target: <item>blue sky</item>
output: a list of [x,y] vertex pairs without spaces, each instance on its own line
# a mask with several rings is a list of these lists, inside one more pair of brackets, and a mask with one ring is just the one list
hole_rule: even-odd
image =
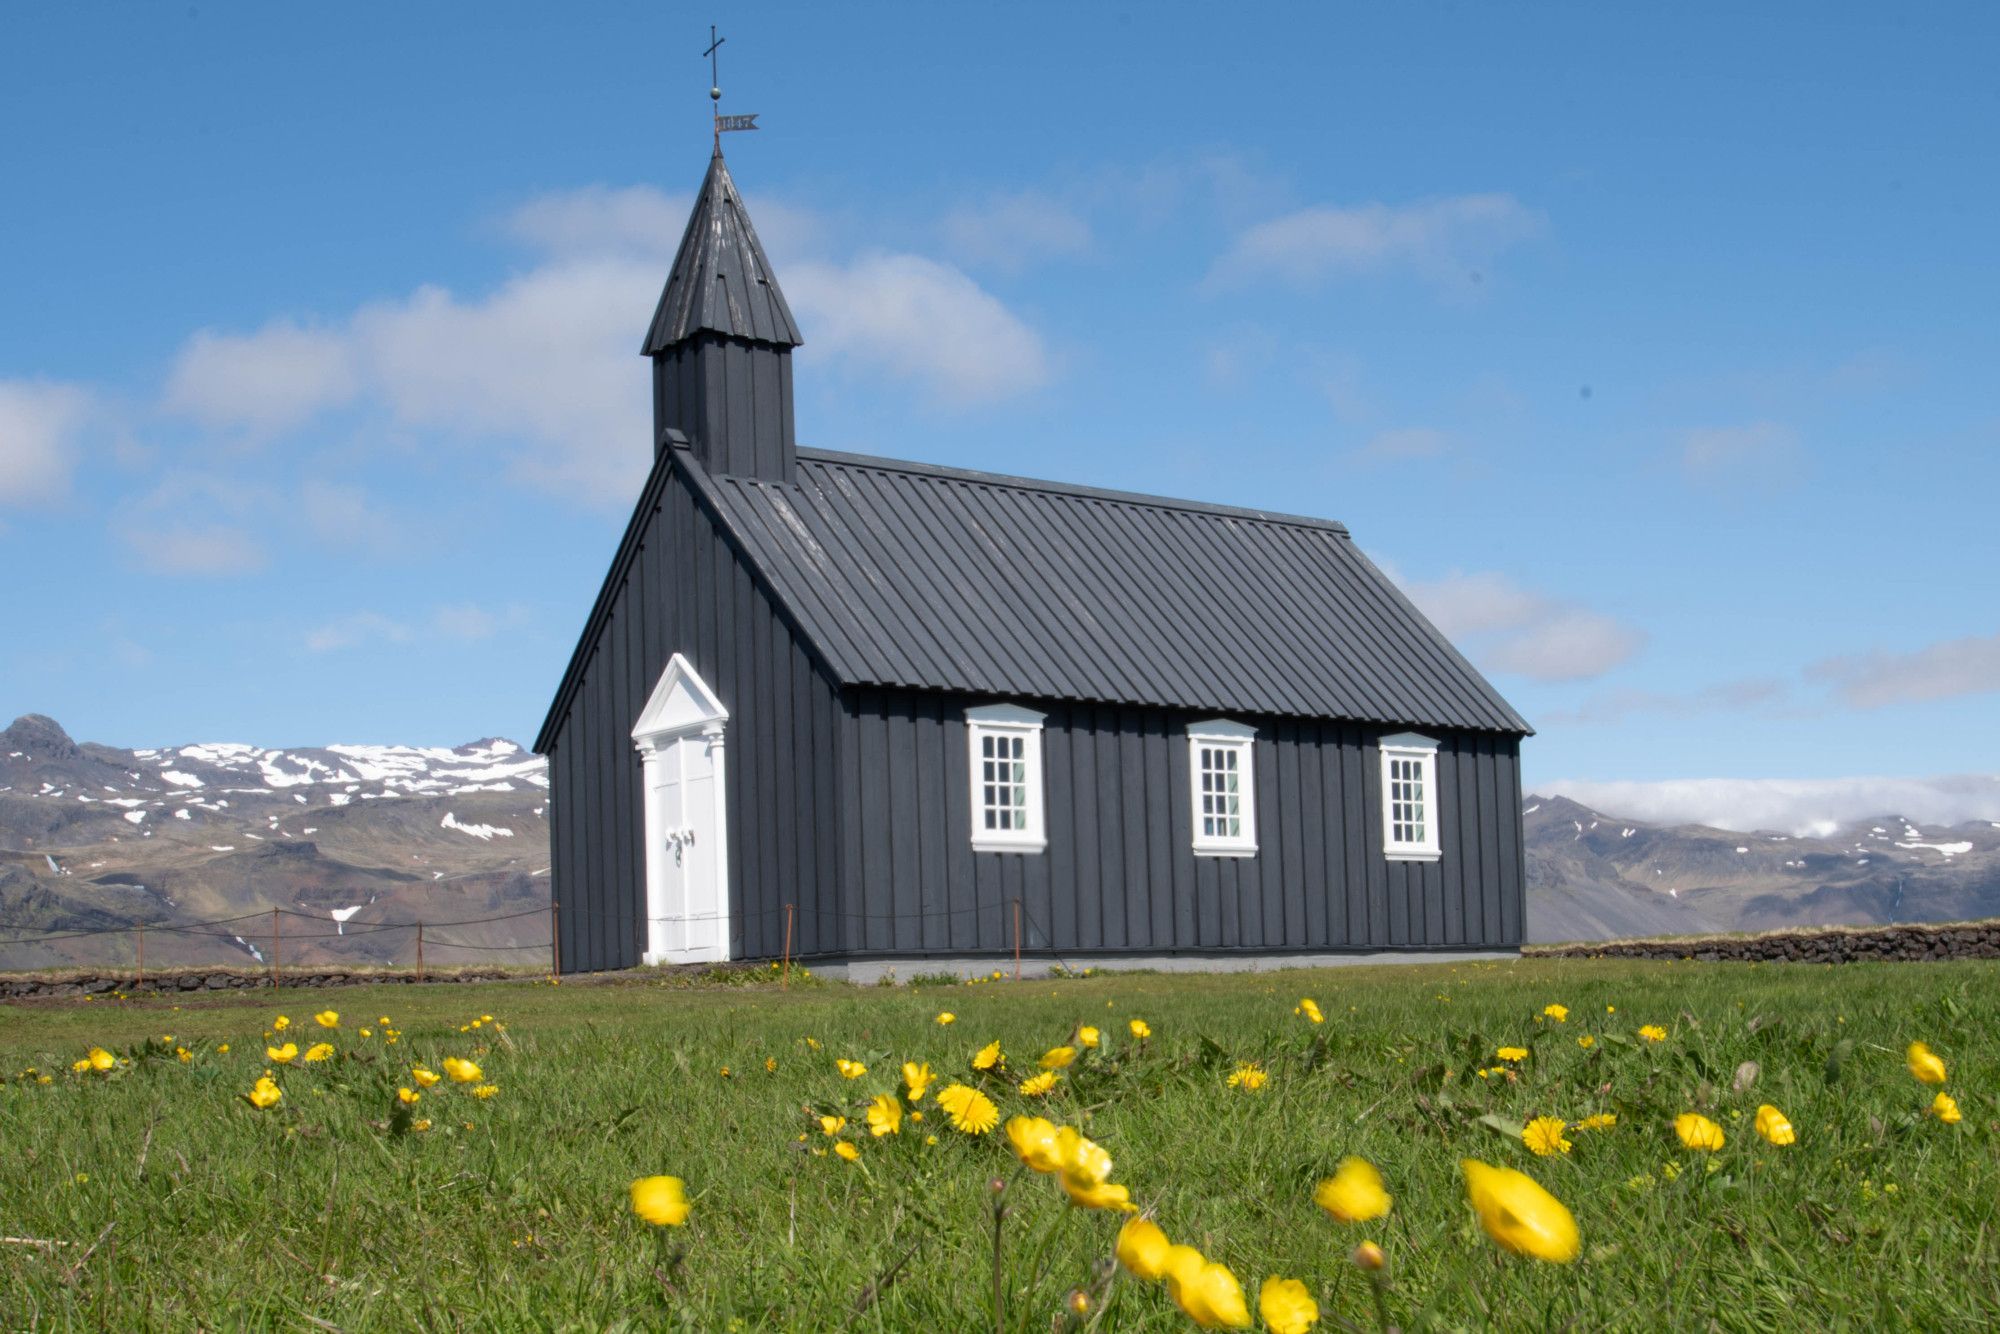
[[132,746],[230,738],[273,744],[532,738],[648,462],[643,330],[707,153],[707,23],[722,24],[724,108],[762,117],[726,147],[808,342],[797,358],[802,443],[1341,518],[1541,729],[1524,753],[1529,783],[1990,774],[2000,723],[2000,597],[1995,594],[1999,331],[2000,93],[1989,66],[2000,24],[1990,7],[1840,5],[954,6],[350,6],[319,12],[205,4],[10,7],[0,27],[0,554],[12,569],[0,712],[49,712],[79,736]]

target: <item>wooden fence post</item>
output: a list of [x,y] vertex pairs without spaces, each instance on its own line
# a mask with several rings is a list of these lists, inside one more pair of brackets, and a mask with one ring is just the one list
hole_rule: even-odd
[[137,976],[134,987],[135,991],[143,989],[144,979],[144,944],[145,936],[143,923],[139,923],[136,928],[137,934]]
[[1022,910],[1020,898],[1014,898],[1013,903],[1014,937],[1014,980],[1019,981],[1021,977],[1021,918]]
[[781,976],[781,990],[788,989],[789,968],[793,931],[794,905],[789,902],[784,906],[786,910],[783,951],[784,961]]
[[560,959],[559,912],[558,902],[552,897],[550,909],[552,964],[552,976],[560,978],[562,972]]
[[275,908],[272,910],[273,928],[273,946],[271,976],[274,989],[280,987],[281,927],[279,910]]
[[425,981],[424,949],[424,925],[420,920],[417,924],[416,953],[416,963],[419,983]]

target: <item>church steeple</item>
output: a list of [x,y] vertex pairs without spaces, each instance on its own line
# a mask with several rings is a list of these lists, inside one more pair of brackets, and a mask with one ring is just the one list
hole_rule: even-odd
[[654,361],[655,445],[674,427],[686,434],[703,465],[711,472],[792,481],[795,447],[790,351],[803,341],[718,147],[713,156],[642,350]]

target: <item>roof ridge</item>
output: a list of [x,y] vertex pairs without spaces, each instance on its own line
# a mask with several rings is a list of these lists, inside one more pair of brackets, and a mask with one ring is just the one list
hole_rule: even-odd
[[1130,491],[848,452],[800,447],[797,451],[798,460],[906,473],[1156,509],[1166,509],[1332,532],[1351,538],[1350,529],[1337,520]]

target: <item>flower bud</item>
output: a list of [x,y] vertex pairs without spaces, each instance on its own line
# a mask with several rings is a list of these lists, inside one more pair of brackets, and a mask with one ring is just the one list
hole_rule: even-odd
[[1368,1272],[1378,1272],[1386,1266],[1386,1256],[1380,1247],[1372,1242],[1362,1242],[1354,1248],[1350,1258],[1357,1267]]
[[1079,1288],[1071,1291],[1066,1300],[1066,1304],[1071,1313],[1077,1316],[1086,1315],[1090,1310],[1091,1302],[1088,1294]]

